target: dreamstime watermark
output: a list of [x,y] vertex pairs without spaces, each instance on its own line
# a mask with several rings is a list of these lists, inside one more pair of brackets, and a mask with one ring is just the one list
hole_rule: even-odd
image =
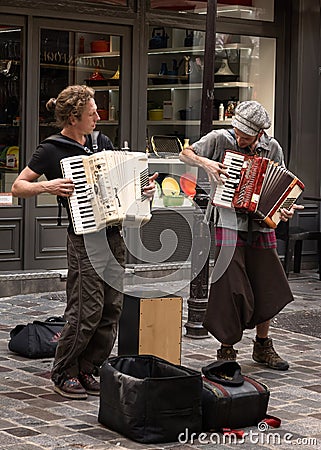
[[253,430],[245,431],[242,433],[231,432],[227,434],[217,433],[219,432],[205,433],[206,432],[198,433],[192,433],[186,428],[183,432],[178,435],[178,442],[181,444],[194,444],[205,445],[209,444],[222,445],[240,445],[248,443],[255,445],[269,445],[277,446],[286,445],[309,446],[309,448],[319,445],[317,438],[307,437],[296,437],[291,433],[282,433],[275,431],[269,431],[269,425],[264,422],[259,422],[257,431]]
[[[121,229],[126,251],[142,264],[161,267],[166,267],[180,245],[184,242],[185,261],[176,262],[171,271],[164,271],[159,275],[155,273],[153,279],[141,273],[131,273],[131,284],[137,286],[151,285],[150,283],[157,283],[159,292],[165,294],[173,293],[173,284],[179,281],[178,291],[185,288],[190,284],[190,277],[186,275],[186,267],[193,266],[193,279],[199,274],[208,260],[211,246],[211,230],[205,218],[204,213],[192,199],[185,197],[186,204],[193,207],[194,214],[191,214],[191,208],[165,207],[175,219],[176,224],[169,223],[162,227],[155,227],[158,231],[152,230],[154,244],[149,249],[142,240],[144,222],[132,225],[132,218],[137,207],[134,200],[128,201],[128,195],[130,182],[126,182],[117,192],[117,198],[122,199],[121,191],[123,188],[126,193],[126,209],[129,213],[129,220],[125,216],[121,225]],[[114,252],[104,229],[99,232],[84,234],[84,241],[89,259],[99,276],[108,284],[119,291],[124,292],[123,281],[125,274],[125,268],[116,260]],[[224,273],[229,265],[234,253],[236,242],[232,242],[230,246],[222,248],[218,256],[211,275],[211,283],[217,281]],[[223,210],[220,218],[222,226],[227,225],[236,226],[236,216],[233,210]],[[119,168],[118,166],[109,172],[109,179],[117,179]],[[205,219],[195,225],[202,227],[201,234],[199,229],[195,227],[194,218],[197,215]],[[180,174],[173,171],[165,176],[180,180]],[[152,215],[159,207],[162,198],[160,196],[151,211]],[[123,165],[122,170],[126,167],[126,161]],[[146,294],[143,287],[141,294]],[[95,190],[99,193],[99,185]],[[183,229],[184,236],[180,225]]]

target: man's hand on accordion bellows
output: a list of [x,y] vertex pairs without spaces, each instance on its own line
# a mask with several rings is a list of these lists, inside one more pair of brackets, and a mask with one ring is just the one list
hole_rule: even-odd
[[280,210],[280,219],[285,222],[292,218],[296,210],[301,210],[305,208],[303,207],[305,206],[301,205],[294,204],[290,210],[284,208]]
[[155,182],[154,182],[159,175],[158,172],[156,172],[151,176],[149,178],[149,183],[148,185],[144,187],[144,193],[148,198],[152,199],[155,193],[156,189],[156,187]]

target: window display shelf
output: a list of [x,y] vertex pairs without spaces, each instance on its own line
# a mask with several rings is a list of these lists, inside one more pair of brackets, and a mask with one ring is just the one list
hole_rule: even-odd
[[148,55],[158,55],[182,53],[193,54],[197,55],[198,54],[204,54],[204,47],[200,46],[197,46],[193,47],[173,47],[148,50]]
[[[148,126],[149,125],[166,126],[171,125],[192,126],[197,126],[201,123],[200,122],[199,120],[172,120],[164,119],[160,121],[147,121]],[[230,126],[232,122],[232,119],[226,119],[221,121],[217,120],[213,120],[212,123],[215,126]]]
[[102,125],[118,125],[119,123],[118,121],[112,120],[101,120],[97,122],[97,126]]
[[80,61],[82,57],[83,58],[105,58],[120,57],[120,53],[117,51],[110,51],[112,52],[107,52],[89,53],[85,53],[77,54],[76,56]]
[[112,85],[114,86],[108,85],[105,85],[101,86],[90,86],[97,92],[114,91],[119,91],[119,86]]
[[[200,89],[202,88],[202,83],[187,84],[189,83],[183,84],[171,83],[165,84],[158,84],[148,85],[147,89],[151,91],[154,90],[166,90],[170,89],[181,90]],[[156,80],[160,78],[160,76],[156,74],[149,74],[148,77],[150,79],[156,79]],[[182,79],[183,78],[178,78],[178,80]],[[172,78],[174,77],[169,77]]]
[[162,119],[164,120],[157,121],[149,120],[147,121],[147,125],[156,125],[160,126],[177,125],[186,126],[197,125],[201,124],[199,120],[178,120]]
[[[161,84],[149,85],[147,89],[150,90],[165,90],[172,89],[179,90],[202,89],[202,83],[188,84],[173,84]],[[235,82],[222,82],[214,83],[214,88],[253,88],[255,84],[251,83],[239,81]],[[160,78],[157,74],[149,74],[148,77],[153,79]],[[174,77],[169,77],[172,78]]]

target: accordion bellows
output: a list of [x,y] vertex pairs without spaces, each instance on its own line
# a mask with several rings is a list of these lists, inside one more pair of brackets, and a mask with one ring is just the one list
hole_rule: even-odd
[[251,156],[229,150],[226,150],[223,161],[227,168],[228,177],[223,184],[217,186],[212,202],[213,205],[229,208],[233,208],[238,211],[246,212],[252,215],[256,220],[263,221],[265,225],[271,228],[275,228],[280,221],[280,210],[283,208],[290,209],[304,189],[304,185],[294,174],[284,167],[278,165],[269,159],[255,155]]

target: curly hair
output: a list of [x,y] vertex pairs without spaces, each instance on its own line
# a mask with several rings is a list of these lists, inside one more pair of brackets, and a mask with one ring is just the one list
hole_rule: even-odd
[[83,112],[89,100],[94,98],[95,92],[92,88],[84,85],[73,85],[68,87],[61,91],[57,98],[58,99],[52,98],[47,102],[46,107],[47,111],[54,111],[57,126],[62,128],[69,123],[70,116],[80,119]]

